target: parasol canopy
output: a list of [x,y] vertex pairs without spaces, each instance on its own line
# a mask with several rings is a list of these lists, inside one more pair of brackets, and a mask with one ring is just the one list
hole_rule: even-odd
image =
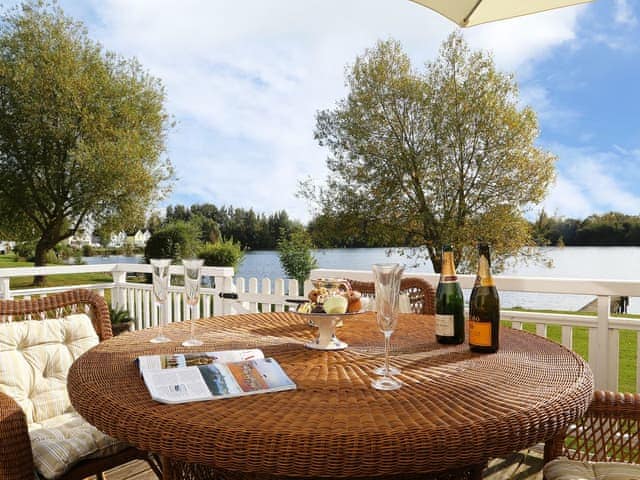
[[468,27],[488,22],[516,17],[558,8],[586,3],[592,0],[411,0],[435,11],[463,27]]

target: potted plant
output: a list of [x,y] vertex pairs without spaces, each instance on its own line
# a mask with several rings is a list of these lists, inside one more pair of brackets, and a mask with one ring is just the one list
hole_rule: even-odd
[[113,335],[116,336],[120,334],[128,331],[132,331],[134,324],[133,319],[127,310],[119,307],[113,308],[110,307],[110,316],[112,328]]

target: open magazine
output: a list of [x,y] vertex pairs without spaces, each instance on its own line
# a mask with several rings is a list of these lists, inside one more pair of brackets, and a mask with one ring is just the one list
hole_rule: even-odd
[[209,400],[295,389],[296,385],[289,378],[274,358],[265,358],[261,350],[251,349],[249,350],[232,350],[215,352],[144,356],[138,357],[137,361],[144,381],[153,399],[159,402],[171,404]]

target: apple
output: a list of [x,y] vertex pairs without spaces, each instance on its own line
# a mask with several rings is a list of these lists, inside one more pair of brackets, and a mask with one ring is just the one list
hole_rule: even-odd
[[340,295],[336,295],[330,297],[326,299],[323,305],[324,309],[327,314],[344,314],[347,310],[349,301],[344,296]]

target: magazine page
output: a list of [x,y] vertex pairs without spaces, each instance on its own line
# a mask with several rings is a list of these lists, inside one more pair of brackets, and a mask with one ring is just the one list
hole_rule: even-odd
[[164,370],[143,370],[142,375],[145,383],[151,395],[152,399],[162,403],[181,403],[212,399],[212,395],[200,372],[199,367],[187,367],[187,368]]
[[243,350],[232,350],[213,352],[204,352],[184,353],[164,355],[154,355],[138,357],[138,365],[141,371],[148,370],[156,370],[180,368],[207,365],[211,363],[218,362],[226,363],[264,358],[262,351],[258,349],[247,349]]
[[274,358],[260,358],[258,359],[227,363],[218,363],[214,362],[207,365],[191,366],[187,367],[155,370],[142,370],[143,378],[153,400],[164,403],[178,403],[234,397],[259,393],[272,392],[295,389],[296,386],[286,374]]
[[295,385],[273,358],[268,358],[223,364],[213,364],[203,367],[198,367],[209,388],[214,396],[235,396],[272,391],[279,391],[291,389],[296,389]]

